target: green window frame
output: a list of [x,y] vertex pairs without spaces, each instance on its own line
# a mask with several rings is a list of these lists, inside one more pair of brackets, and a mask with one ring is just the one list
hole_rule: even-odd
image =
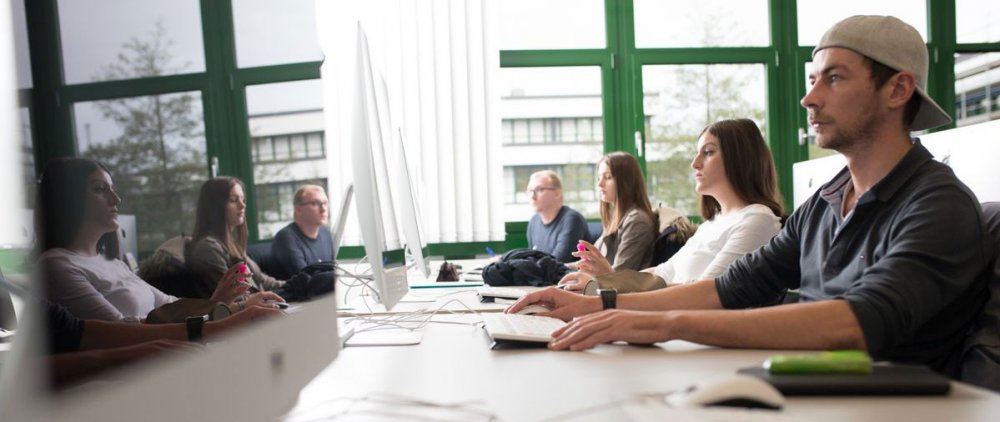
[[[200,90],[203,101],[207,158],[206,172],[211,172],[213,157],[218,158],[218,173],[239,177],[250,185],[254,180],[245,88],[250,85],[319,79],[321,61],[243,68],[237,68],[232,0],[200,0],[205,59],[205,72],[128,80],[74,84],[65,84],[56,0],[31,0],[25,2],[34,88],[18,91],[20,105],[30,108],[37,175],[49,158],[76,154],[71,106],[76,102]],[[645,135],[641,70],[647,64],[763,64],[766,69],[768,141],[777,165],[781,188],[791,206],[792,164],[808,158],[808,148],[798,142],[799,127],[805,127],[806,113],[798,104],[806,84],[801,70],[810,57],[811,47],[797,43],[796,0],[770,0],[768,4],[771,45],[764,47],[728,47],[641,49],[635,47],[633,0],[604,0],[606,47],[597,49],[500,51],[500,67],[599,66],[601,71],[604,152],[622,150],[638,155],[644,167],[646,163],[634,141],[636,132]],[[954,53],[1000,52],[1000,43],[956,44],[955,0],[927,0],[928,42],[932,58],[928,91],[940,104],[954,104]],[[251,239],[258,240],[255,190],[249,188],[247,213]],[[430,253],[439,254],[469,250],[469,244],[431,245]],[[495,242],[471,245],[475,248],[504,246]]]

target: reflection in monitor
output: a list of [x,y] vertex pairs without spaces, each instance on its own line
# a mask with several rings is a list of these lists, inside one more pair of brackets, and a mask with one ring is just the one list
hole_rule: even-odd
[[357,40],[356,69],[355,74],[356,80],[351,123],[351,143],[355,200],[361,232],[366,254],[371,268],[373,283],[380,302],[388,309],[392,309],[409,290],[405,270],[386,272],[383,261],[383,253],[385,246],[385,233],[380,202],[380,189],[388,189],[388,180],[383,179],[381,188],[376,173],[373,145],[382,145],[379,112],[375,95],[375,80],[371,65],[367,40],[359,22]]
[[424,244],[420,222],[419,203],[415,195],[415,190],[410,173],[401,131],[396,139],[395,156],[397,160],[392,167],[394,175],[393,182],[393,191],[396,195],[396,199],[405,238],[405,247],[410,253],[418,269],[425,279],[430,277],[430,269],[423,253]]
[[334,258],[336,258],[338,254],[346,227],[346,223],[354,190],[353,188],[353,184],[348,184],[341,197],[339,212],[337,219],[337,222],[333,229],[333,234]]

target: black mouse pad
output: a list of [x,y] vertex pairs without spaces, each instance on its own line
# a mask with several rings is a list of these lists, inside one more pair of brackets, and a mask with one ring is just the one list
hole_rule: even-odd
[[761,367],[751,367],[738,370],[739,373],[753,376],[763,379],[787,396],[800,395],[946,395],[950,390],[950,380],[926,367],[917,365],[880,365],[876,364],[871,374],[772,374]]

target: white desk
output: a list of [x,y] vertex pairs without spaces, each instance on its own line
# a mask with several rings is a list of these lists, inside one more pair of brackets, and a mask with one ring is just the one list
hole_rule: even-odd
[[[425,329],[422,344],[411,346],[343,349],[335,362],[317,376],[301,393],[296,416],[321,418],[326,413],[316,405],[336,398],[359,397],[375,393],[387,393],[440,402],[481,400],[503,421],[537,421],[640,393],[672,391],[708,377],[730,375],[740,368],[755,365],[778,351],[716,349],[677,341],[646,348],[623,345],[605,345],[588,352],[553,352],[542,349],[493,351],[489,349],[490,342],[481,328],[469,326],[433,324]],[[954,382],[951,395],[942,397],[791,397],[781,416],[816,421],[895,421],[996,420],[1000,412],[1000,395]],[[576,420],[630,420],[622,408],[610,408]],[[467,315],[468,321],[475,321],[476,315]]]

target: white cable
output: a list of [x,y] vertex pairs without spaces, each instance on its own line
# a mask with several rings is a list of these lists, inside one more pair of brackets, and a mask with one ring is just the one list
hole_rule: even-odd
[[[443,403],[386,393],[373,393],[366,396],[347,398],[334,398],[312,405],[311,408],[346,401],[347,407],[336,412],[328,414],[318,414],[306,419],[297,420],[297,422],[307,422],[331,420],[346,416],[357,416],[361,414],[373,414],[403,420],[472,420],[495,421],[499,419],[496,414],[483,408],[487,403],[479,400],[449,403]],[[454,413],[450,415],[441,415],[455,419],[438,419],[441,417],[422,416],[420,411],[430,409]],[[291,419],[303,414],[312,413],[309,408],[295,410],[277,419],[284,420]],[[363,404],[394,406],[396,408],[356,408]]]

